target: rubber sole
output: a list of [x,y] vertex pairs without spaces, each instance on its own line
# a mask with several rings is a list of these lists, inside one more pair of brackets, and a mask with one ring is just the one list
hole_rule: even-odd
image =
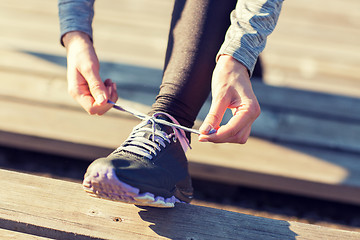
[[160,196],[154,196],[154,194],[147,192],[141,194],[139,189],[131,186],[119,180],[116,175],[113,168],[109,167],[102,167],[101,169],[97,168],[96,171],[88,172],[85,177],[83,182],[83,186],[84,190],[92,196],[105,199],[142,206],[146,206],[162,208],[173,208],[177,202],[181,202],[174,196],[169,198],[165,198]]

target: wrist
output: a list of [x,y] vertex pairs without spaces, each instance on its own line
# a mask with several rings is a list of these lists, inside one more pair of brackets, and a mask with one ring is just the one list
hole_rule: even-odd
[[66,33],[62,38],[62,40],[66,49],[68,49],[73,43],[77,43],[89,45],[92,45],[92,42],[90,38],[86,33],[78,31],[73,31]]
[[249,76],[249,71],[246,66],[239,61],[233,57],[229,55],[224,54],[219,56],[217,64],[219,64],[226,68],[227,69],[232,69],[232,71],[242,72],[243,73]]

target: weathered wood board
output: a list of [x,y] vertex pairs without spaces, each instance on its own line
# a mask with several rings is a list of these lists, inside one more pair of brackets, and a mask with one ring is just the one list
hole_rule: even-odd
[[[212,144],[198,143],[195,135],[189,155],[191,174],[195,177],[235,184],[243,184],[268,189],[295,193],[352,203],[360,204],[360,168],[358,154],[341,152],[325,149],[292,144],[282,145],[252,137],[246,145],[222,144],[218,145]],[[25,99],[18,97],[5,97],[0,99],[0,108],[4,110],[0,116],[0,143],[3,145],[46,152],[68,156],[84,158],[89,160],[106,155],[126,139],[131,130],[138,122],[134,117],[113,111],[107,115],[101,117],[88,115],[82,110],[74,105],[57,102]],[[52,94],[53,90],[45,92]],[[41,97],[40,93],[37,97]]]
[[[269,40],[267,48],[263,55],[266,81],[279,86],[290,86],[348,95],[353,97],[315,93],[280,87],[273,87],[254,82],[254,88],[262,107],[262,115],[253,126],[253,136],[245,146],[200,144],[193,140],[193,150],[189,152],[189,157],[192,175],[196,177],[281,191],[359,204],[360,170],[359,143],[360,97],[359,62],[359,20],[358,1],[329,2],[324,0],[316,2],[294,0],[285,3],[278,27]],[[2,0],[0,4],[0,108],[0,141],[2,145],[89,159],[105,155],[122,142],[137,122],[133,117],[112,111],[104,117],[89,117],[66,93],[65,51],[59,44],[59,35],[56,1],[36,0],[32,1]],[[102,76],[112,78],[118,82],[120,96],[138,109],[145,111],[153,100],[161,80],[161,72],[166,44],[167,34],[173,1],[159,0],[155,1],[104,0],[96,2],[95,33],[95,42],[102,65]],[[203,118],[209,105],[208,101],[198,117]]]
[[216,209],[178,203],[174,209],[141,208],[131,205],[90,197],[82,189],[80,184],[14,172],[0,169],[0,232],[8,231],[19,232],[18,239],[22,239],[20,233],[25,235],[24,239],[29,239],[27,235],[39,237],[71,240],[72,239],[170,239],[247,239],[275,239],[279,240],[284,239],[288,240],[295,239],[345,239],[360,239],[360,233],[333,229],[300,223],[269,219]]
[[[262,56],[265,69],[265,82],[279,86],[286,86],[331,93],[360,97],[360,71],[359,67],[360,63],[360,22],[359,1],[353,0],[333,1],[319,0],[315,3],[310,0],[292,0],[284,3],[277,27],[268,40],[267,46]],[[133,1],[129,0],[104,0],[96,2],[96,8],[94,25],[95,33],[95,42],[100,60],[161,68],[163,64],[173,1],[163,0],[150,1],[144,0]],[[0,48],[57,54],[64,54],[64,50],[59,45],[59,32],[57,12],[57,1],[35,0],[31,1],[11,0],[1,0],[0,5]],[[20,62],[15,62],[16,67],[20,67]],[[2,58],[3,61],[12,61]]]
[[[270,86],[259,82],[253,82],[253,88],[258,97],[262,110],[262,114],[253,125],[252,132],[254,136],[288,143],[294,143],[349,152],[355,152],[360,153],[360,123],[360,99],[342,96]],[[59,107],[67,105],[77,107],[75,103],[67,94],[64,76],[58,73],[55,66],[54,73],[44,72],[34,72],[30,74],[26,71],[9,70],[0,72],[0,79],[6,79],[0,92],[0,97],[4,99],[19,99],[16,101],[36,101],[45,104],[54,103]],[[118,64],[103,63],[103,67],[110,76],[118,76],[118,91],[121,98],[132,102],[145,111],[152,104],[158,91],[160,71],[155,69],[130,66]],[[23,59],[41,64],[47,58],[58,62],[61,57],[46,55],[19,56],[9,51],[3,51],[4,56],[11,59]],[[207,101],[199,115],[199,120],[204,119],[210,106],[210,101]],[[230,114],[226,114],[225,121],[229,118]]]

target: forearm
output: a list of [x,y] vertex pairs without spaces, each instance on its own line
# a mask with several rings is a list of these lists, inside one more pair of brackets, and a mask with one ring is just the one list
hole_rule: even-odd
[[74,31],[79,31],[87,34],[92,41],[92,23],[94,14],[94,10],[93,6],[94,4],[94,0],[58,0],[58,6],[60,26],[60,41],[64,46],[63,38],[66,33]]
[[265,48],[267,36],[271,34],[275,27],[281,10],[283,0],[239,0],[234,11],[231,14],[231,25],[228,30],[223,43],[218,53],[218,57],[223,54],[230,55],[243,64],[249,71],[250,75],[252,74],[256,61],[259,55],[263,50]]

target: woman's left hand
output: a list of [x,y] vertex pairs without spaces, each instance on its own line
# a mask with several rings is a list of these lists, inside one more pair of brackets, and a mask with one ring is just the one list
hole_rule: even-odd
[[[199,142],[206,142],[223,143],[227,142],[245,144],[250,134],[252,124],[260,114],[260,107],[252,88],[247,68],[238,61],[232,57],[227,55],[221,55],[219,58],[212,77],[212,101],[210,110],[200,129]],[[220,126],[222,119],[227,108],[232,110],[233,115],[227,124]],[[218,130],[214,134],[209,134],[212,128]]]

